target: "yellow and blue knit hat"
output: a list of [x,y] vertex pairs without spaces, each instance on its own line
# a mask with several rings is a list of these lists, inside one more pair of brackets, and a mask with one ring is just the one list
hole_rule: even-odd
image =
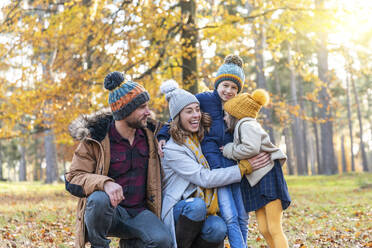
[[224,62],[219,68],[215,79],[215,90],[221,82],[226,81],[231,81],[235,83],[238,87],[238,94],[241,90],[243,85],[244,85],[245,77],[244,71],[242,67],[243,67],[243,60],[237,55],[229,55],[225,57]]
[[149,94],[144,87],[135,82],[131,81],[125,81],[123,73],[115,71],[110,73],[105,77],[104,82],[104,87],[110,91],[108,101],[112,111],[114,120],[121,120],[127,117],[141,105],[150,100]]

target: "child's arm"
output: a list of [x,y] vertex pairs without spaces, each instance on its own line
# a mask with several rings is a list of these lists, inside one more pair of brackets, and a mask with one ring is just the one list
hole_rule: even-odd
[[229,143],[225,145],[223,151],[223,155],[228,158],[236,160],[241,160],[250,158],[255,155],[259,154],[261,145],[262,129],[259,125],[254,125],[250,122],[243,122],[240,126],[240,132],[239,143],[233,143]]
[[168,140],[169,140],[170,136],[169,132],[170,126],[169,124],[171,120],[170,118],[166,124],[162,126],[157,135],[158,143],[158,153],[160,157],[163,157],[163,147]]
[[159,131],[157,135],[157,137],[158,141],[163,140],[168,141],[170,139],[169,128],[170,128],[169,124],[171,121],[171,119],[169,119],[167,123],[168,124],[163,125]]

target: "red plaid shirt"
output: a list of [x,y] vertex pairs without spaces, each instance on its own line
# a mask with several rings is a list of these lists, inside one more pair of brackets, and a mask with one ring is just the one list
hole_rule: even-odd
[[114,179],[116,183],[122,186],[125,199],[119,204],[126,208],[129,214],[133,215],[137,214],[145,209],[146,187],[147,171],[149,154],[149,150],[146,137],[144,131],[140,129],[136,129],[135,137],[132,145],[130,145],[129,141],[121,136],[118,132],[113,121],[110,127],[109,133],[110,143],[110,150],[111,154],[110,161],[110,166],[108,176]]

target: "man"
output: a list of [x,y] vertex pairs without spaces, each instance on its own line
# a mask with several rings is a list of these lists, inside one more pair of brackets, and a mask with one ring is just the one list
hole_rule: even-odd
[[92,247],[109,247],[110,240],[106,237],[111,236],[122,238],[121,245],[124,243],[124,239],[136,247],[162,247],[167,248],[173,246],[169,232],[159,218],[161,209],[161,170],[159,157],[156,151],[157,143],[154,137],[154,131],[146,127],[150,111],[148,106],[149,94],[141,85],[131,81],[125,81],[122,72],[112,72],[107,75],[104,81],[105,88],[109,90],[109,102],[112,112],[103,112],[88,116],[80,117],[69,126],[69,130],[72,137],[81,141],[74,154],[70,170],[66,175],[66,188],[71,194],[80,197],[78,206],[76,247],[84,247],[87,240],[91,243]]

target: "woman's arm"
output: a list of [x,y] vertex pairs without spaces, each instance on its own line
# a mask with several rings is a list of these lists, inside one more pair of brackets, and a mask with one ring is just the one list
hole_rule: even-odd
[[231,184],[237,182],[241,182],[241,174],[240,170],[238,166],[233,166],[226,168],[221,168],[213,170],[207,169],[197,162],[191,152],[192,151],[188,152],[185,147],[181,146],[175,148],[167,146],[164,149],[164,163],[174,171],[175,173],[194,184],[204,188],[208,188],[219,187]]

